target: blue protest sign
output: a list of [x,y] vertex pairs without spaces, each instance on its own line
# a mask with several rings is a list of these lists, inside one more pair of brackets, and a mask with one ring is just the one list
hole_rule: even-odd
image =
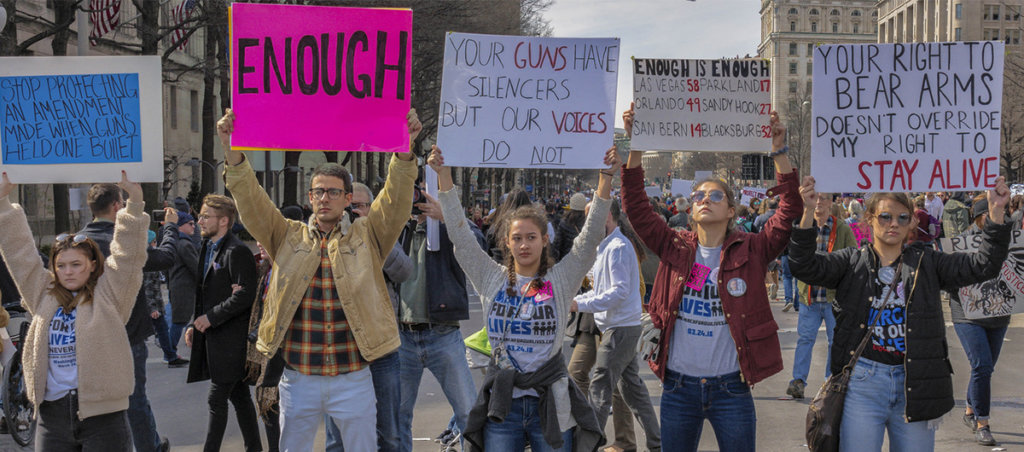
[[135,74],[85,74],[0,77],[0,111],[3,121],[0,139],[3,164],[47,164],[133,162],[141,162],[139,75]]

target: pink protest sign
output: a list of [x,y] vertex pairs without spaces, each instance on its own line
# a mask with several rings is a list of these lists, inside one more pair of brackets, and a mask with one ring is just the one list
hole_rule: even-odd
[[411,73],[412,11],[407,9],[377,9],[234,3],[230,10],[232,106],[237,116],[231,146],[237,150],[302,150],[408,152],[409,144],[406,117],[411,105]]

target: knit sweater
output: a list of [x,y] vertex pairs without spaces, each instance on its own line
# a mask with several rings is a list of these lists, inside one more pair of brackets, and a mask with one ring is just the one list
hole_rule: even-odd
[[[575,297],[587,272],[596,260],[597,247],[604,238],[604,226],[612,200],[595,197],[583,229],[574,241],[572,249],[546,273],[544,279],[551,282],[557,314],[555,331],[564,331],[569,317],[571,300]],[[507,268],[491,259],[480,247],[465,218],[464,211],[454,190],[438,193],[449,237],[453,243],[455,255],[467,278],[481,296],[484,314],[489,311],[497,293],[504,288],[508,280]],[[570,409],[568,385],[567,379],[563,379],[553,385],[552,390],[557,394],[556,404],[558,409],[561,432],[575,425],[569,418]],[[556,343],[546,358],[551,358],[562,353],[562,344]]]
[[[103,264],[105,268],[95,287],[92,301],[78,306],[75,326],[79,408],[77,416],[81,419],[128,409],[129,395],[134,391],[134,370],[131,350],[125,328],[143,280],[142,268],[147,258],[146,231],[151,219],[144,211],[144,203],[128,201],[126,208],[118,213],[110,255]],[[34,246],[34,240],[24,211],[5,197],[0,200],[0,249],[23,296],[23,304],[33,317],[23,349],[24,372],[29,400],[37,406],[43,401],[48,373],[48,333],[50,323],[60,305],[49,289],[56,283],[53,274],[44,267]]]

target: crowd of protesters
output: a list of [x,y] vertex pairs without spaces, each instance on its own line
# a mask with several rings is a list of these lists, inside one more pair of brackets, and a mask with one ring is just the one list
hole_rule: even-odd
[[[829,345],[823,375],[839,372],[865,334],[873,339],[854,368],[841,429],[842,450],[880,450],[886,431],[895,450],[932,450],[937,420],[955,406],[941,303],[949,303],[955,330],[972,365],[964,421],[981,444],[996,444],[990,432],[991,378],[1010,318],[966,319],[957,288],[994,279],[1007,255],[1011,229],[1020,229],[1024,196],[1012,197],[1002,177],[988,193],[874,194],[864,200],[852,193],[823,194],[789,162],[785,127],[773,112],[771,150],[778,184],[742,206],[733,186],[714,178],[698,181],[686,197],[648,198],[640,152],[630,152],[626,163],[613,147],[604,153],[597,187],[587,193],[563,193],[539,201],[521,188],[508,192],[495,209],[462,205],[442,149],[433,146],[425,161],[439,176],[437,199],[427,194],[414,153],[395,153],[382,189],[376,194],[339,164],[325,163],[312,172],[307,209],[275,206],[259,183],[248,159],[228,144],[237,118],[229,109],[216,127],[225,152],[225,180],[232,197],[208,194],[197,208],[175,201],[154,232],[138,186],[125,174],[120,184],[96,184],[87,193],[93,219],[82,231],[61,234],[42,260],[23,210],[7,198],[14,188],[4,173],[0,193],[0,253],[7,265],[0,277],[5,302],[16,299],[35,317],[24,344],[25,383],[38,415],[37,450],[168,451],[170,442],[159,435],[146,392],[147,337],[155,335],[167,367],[188,367],[186,382],[210,381],[205,451],[220,450],[232,404],[246,451],[262,451],[261,420],[271,451],[309,451],[322,422],[326,426],[328,451],[410,451],[417,394],[424,369],[436,378],[454,413],[440,438],[445,445],[480,451],[637,451],[634,421],[643,429],[647,450],[696,451],[707,419],[722,451],[754,451],[757,422],[752,386],[784,370],[773,305],[782,289],[785,311],[798,310],[798,338],[787,395],[804,399],[815,340],[823,322]],[[459,323],[470,318],[471,293],[480,294],[485,329],[465,341]],[[977,235],[982,244],[978,253],[943,253],[938,238]],[[648,364],[663,386],[658,410],[639,374]],[[476,387],[466,346],[485,357],[483,383]],[[407,118],[411,144],[423,128],[413,110]],[[429,246],[429,221],[436,221],[439,241]],[[615,438],[604,438],[610,410]],[[565,336],[572,337],[572,354],[563,354]],[[181,338],[190,351],[187,360],[179,354]],[[622,114],[629,132],[633,109]],[[242,241],[243,228],[255,243]]]

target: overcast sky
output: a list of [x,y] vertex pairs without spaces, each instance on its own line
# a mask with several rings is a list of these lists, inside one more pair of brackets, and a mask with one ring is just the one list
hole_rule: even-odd
[[627,108],[632,97],[630,57],[701,59],[755,55],[760,39],[760,0],[698,0],[694,2],[682,0],[557,0],[544,15],[550,21],[556,37],[617,37],[621,39],[619,78],[617,93],[616,127],[622,127],[621,112]]

